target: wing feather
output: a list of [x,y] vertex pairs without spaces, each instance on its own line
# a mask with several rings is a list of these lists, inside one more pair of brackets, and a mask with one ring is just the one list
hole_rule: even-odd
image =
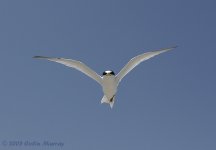
[[82,72],[83,73],[96,81],[100,84],[102,83],[102,79],[101,76],[100,76],[94,71],[86,65],[83,63],[79,61],[70,59],[60,58],[54,58],[42,56],[35,56],[32,58],[44,59],[55,62],[59,63],[64,65],[78,70]]
[[168,51],[177,47],[178,46],[174,46],[174,47],[167,48],[158,50],[157,51],[149,52],[144,53],[133,58],[127,63],[117,75],[117,79],[118,83],[122,80],[125,75],[129,73],[129,72],[139,64],[142,62],[155,56]]

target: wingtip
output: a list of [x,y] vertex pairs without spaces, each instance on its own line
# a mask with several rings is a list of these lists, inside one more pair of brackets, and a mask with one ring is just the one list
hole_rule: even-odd
[[50,57],[40,56],[34,56],[31,58],[42,59],[44,58],[45,59]]
[[34,56],[31,58],[40,58],[42,56]]
[[178,47],[176,44],[175,46],[171,46],[173,47],[162,49],[165,51],[163,52],[169,51]]
[[173,46],[167,49],[170,50],[174,49],[178,47],[176,44],[175,46]]
[[176,46],[170,47],[173,49],[178,47],[178,45],[174,45]]

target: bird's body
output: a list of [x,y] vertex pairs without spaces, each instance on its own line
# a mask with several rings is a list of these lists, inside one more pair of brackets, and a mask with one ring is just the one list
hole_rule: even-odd
[[116,77],[114,75],[110,75],[106,76],[106,75],[102,77],[102,87],[104,95],[104,96],[101,101],[101,103],[106,103],[110,104],[111,108],[112,107],[114,103],[115,97],[117,90],[118,85],[116,81]]
[[165,48],[167,49],[162,49],[157,51],[144,53],[133,58],[125,65],[117,75],[112,71],[111,70],[105,71],[104,71],[102,76],[98,75],[98,74],[83,63],[79,61],[70,59],[60,58],[55,58],[40,56],[35,56],[32,58],[46,59],[50,61],[53,61],[76,69],[82,72],[99,83],[102,87],[104,95],[101,101],[101,103],[105,103],[110,104],[111,109],[112,108],[114,104],[115,100],[115,98],[118,86],[120,82],[126,74],[127,74],[135,67],[142,62],[152,57],[172,49],[176,47],[175,45],[175,47]]

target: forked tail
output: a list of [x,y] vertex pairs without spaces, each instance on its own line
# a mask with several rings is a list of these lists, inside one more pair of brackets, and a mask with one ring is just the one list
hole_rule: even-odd
[[105,95],[104,95],[101,101],[101,103],[105,103],[110,104],[110,107],[113,108],[115,98],[115,94],[109,101]]
[[101,101],[101,105],[103,103],[109,103],[109,102],[106,96],[104,95]]

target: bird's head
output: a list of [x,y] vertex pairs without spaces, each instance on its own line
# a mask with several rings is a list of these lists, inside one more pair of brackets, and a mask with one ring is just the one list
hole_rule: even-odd
[[108,70],[103,72],[103,76],[115,76],[115,74],[112,70]]

